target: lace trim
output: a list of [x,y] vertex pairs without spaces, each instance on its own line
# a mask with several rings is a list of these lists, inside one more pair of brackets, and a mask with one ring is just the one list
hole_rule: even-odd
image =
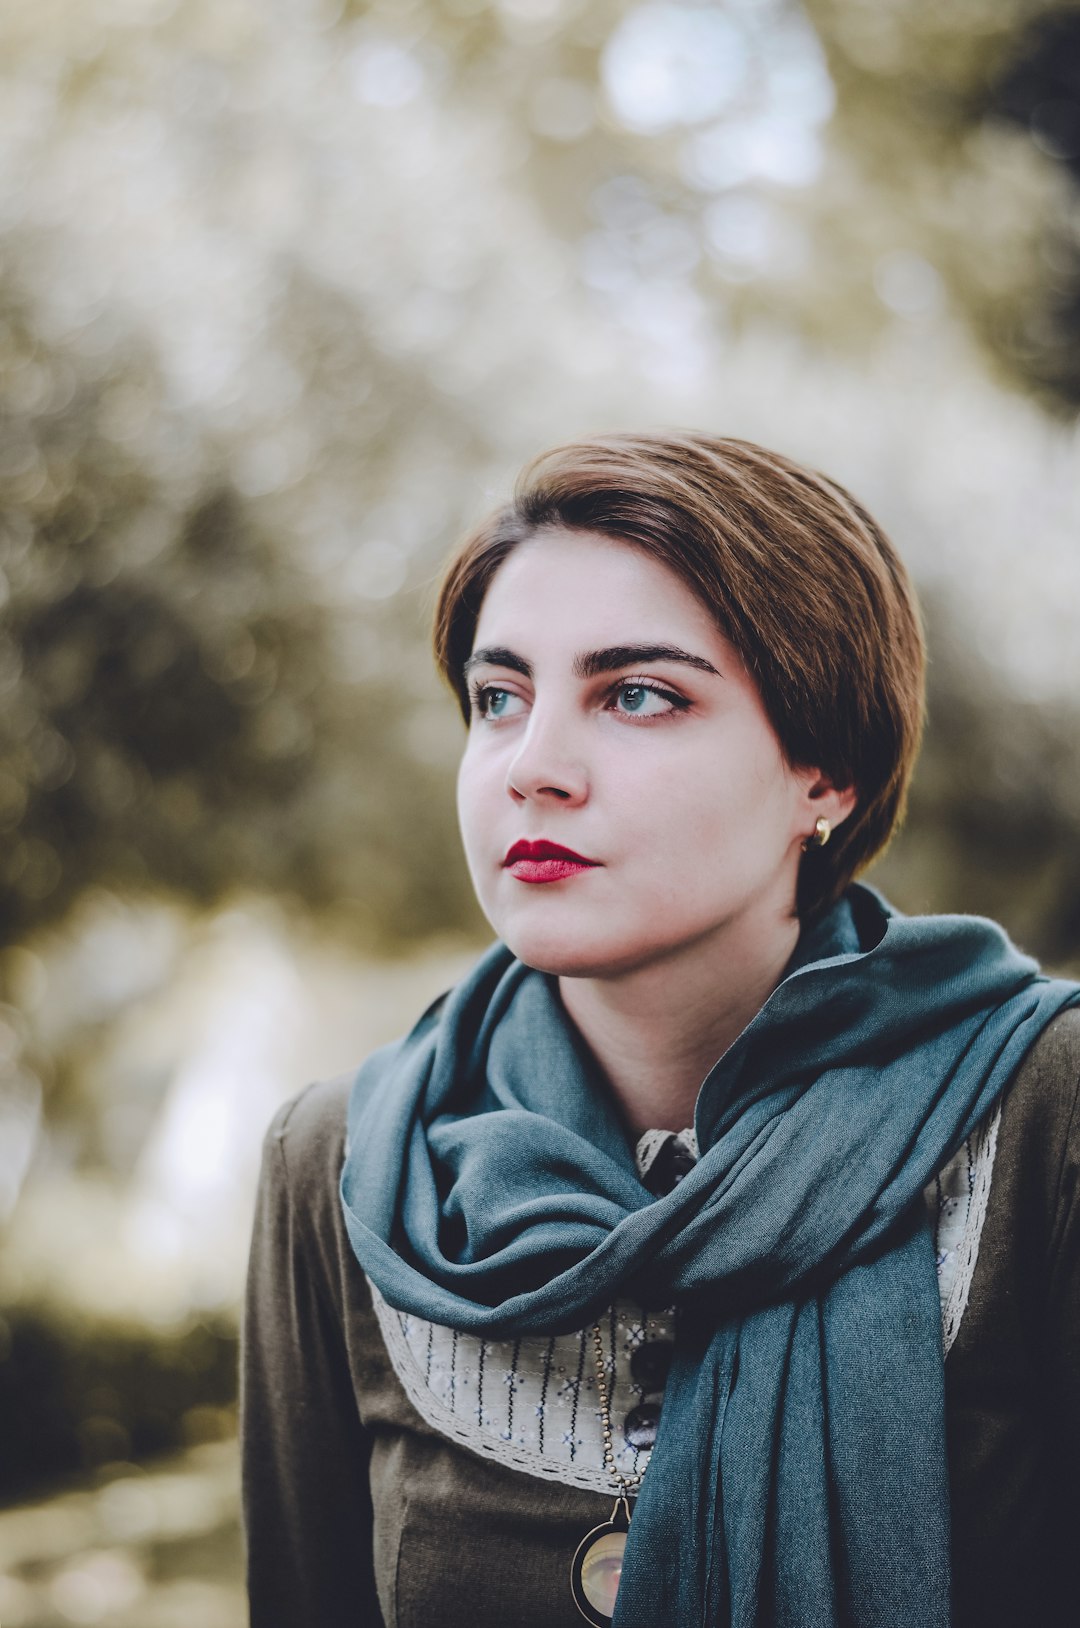
[[[591,1332],[513,1343],[510,1368],[498,1360],[506,1354],[504,1342],[487,1342],[391,1309],[369,1279],[372,1302],[393,1368],[415,1410],[436,1432],[499,1464],[551,1481],[612,1495],[614,1486],[604,1466],[599,1407],[596,1402]],[[612,1415],[620,1414],[640,1399],[640,1388],[629,1384],[629,1350],[610,1356],[619,1328],[622,1345],[631,1347],[645,1338],[645,1323],[669,1338],[672,1331],[668,1312],[642,1319],[641,1313],[619,1305],[602,1320]],[[548,1347],[539,1374],[518,1373],[514,1366],[519,1351],[530,1343]],[[644,1469],[650,1455],[621,1447],[615,1454],[620,1470]],[[483,1395],[485,1376],[493,1394],[504,1398],[502,1409],[487,1409]],[[522,1430],[520,1413],[539,1419],[538,1446],[529,1446],[527,1436],[537,1438],[537,1429]],[[477,1367],[455,1378],[454,1367],[476,1357]],[[432,1371],[447,1393],[444,1399],[432,1386]],[[520,1393],[517,1424],[512,1413],[514,1393]],[[436,1339],[450,1351],[433,1350]],[[470,1412],[457,1411],[458,1398]],[[549,1439],[545,1449],[544,1419]],[[568,1360],[557,1366],[556,1355]]]
[[947,1356],[957,1336],[970,1294],[990,1192],[1002,1103],[1001,1097],[989,1119],[977,1128],[970,1139],[974,1146],[974,1176],[968,1213],[962,1240],[957,1250],[955,1276],[942,1310],[944,1355]]

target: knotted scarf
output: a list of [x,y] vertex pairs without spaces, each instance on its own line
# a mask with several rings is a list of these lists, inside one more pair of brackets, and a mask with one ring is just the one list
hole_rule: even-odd
[[940,1304],[923,1188],[990,1110],[1042,1028],[1080,995],[1080,986],[1046,978],[994,923],[971,916],[904,917],[873,890],[857,884],[801,940],[782,982],[704,1079],[696,1105],[700,1161],[671,1194],[655,1200],[637,1178],[632,1147],[590,1053],[561,1003],[557,978],[525,966],[497,942],[457,986],[430,1006],[407,1037],[377,1051],[361,1068],[351,1093],[340,1199],[357,1260],[391,1307],[486,1337],[581,1330],[623,1294],[678,1305],[676,1341],[657,1440],[632,1521],[614,1622],[628,1628],[947,1628],[950,1614],[949,1514]]

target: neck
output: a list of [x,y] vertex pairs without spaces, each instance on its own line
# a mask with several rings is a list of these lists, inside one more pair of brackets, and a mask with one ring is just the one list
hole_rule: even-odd
[[692,1125],[698,1092],[709,1071],[761,1008],[779,982],[800,935],[798,918],[783,917],[720,929],[708,939],[613,978],[558,978],[562,1004],[588,1045],[635,1140],[649,1128],[677,1131]]

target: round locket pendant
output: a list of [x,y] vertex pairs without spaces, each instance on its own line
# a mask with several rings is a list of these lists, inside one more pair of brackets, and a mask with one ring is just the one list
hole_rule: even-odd
[[576,1550],[571,1567],[571,1589],[575,1603],[584,1618],[596,1628],[607,1628],[612,1621],[623,1564],[623,1559],[630,1522],[630,1512],[627,1498],[617,1499],[610,1519],[587,1533]]

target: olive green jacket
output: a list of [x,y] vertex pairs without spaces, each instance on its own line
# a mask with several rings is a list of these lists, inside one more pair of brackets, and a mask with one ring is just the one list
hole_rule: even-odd
[[[542,1479],[491,1461],[428,1426],[409,1402],[387,1354],[364,1275],[352,1254],[338,1200],[350,1077],[311,1086],[277,1112],[266,1136],[250,1257],[241,1354],[241,1434],[249,1599],[255,1628],[582,1628],[568,1585],[570,1559],[583,1533],[610,1515],[612,1497]],[[952,1499],[954,1628],[1063,1628],[1080,1622],[1080,1014],[1074,1007],[1052,1022],[1021,1066],[1004,1098],[989,1196],[966,1310],[945,1362],[947,1435]]]

